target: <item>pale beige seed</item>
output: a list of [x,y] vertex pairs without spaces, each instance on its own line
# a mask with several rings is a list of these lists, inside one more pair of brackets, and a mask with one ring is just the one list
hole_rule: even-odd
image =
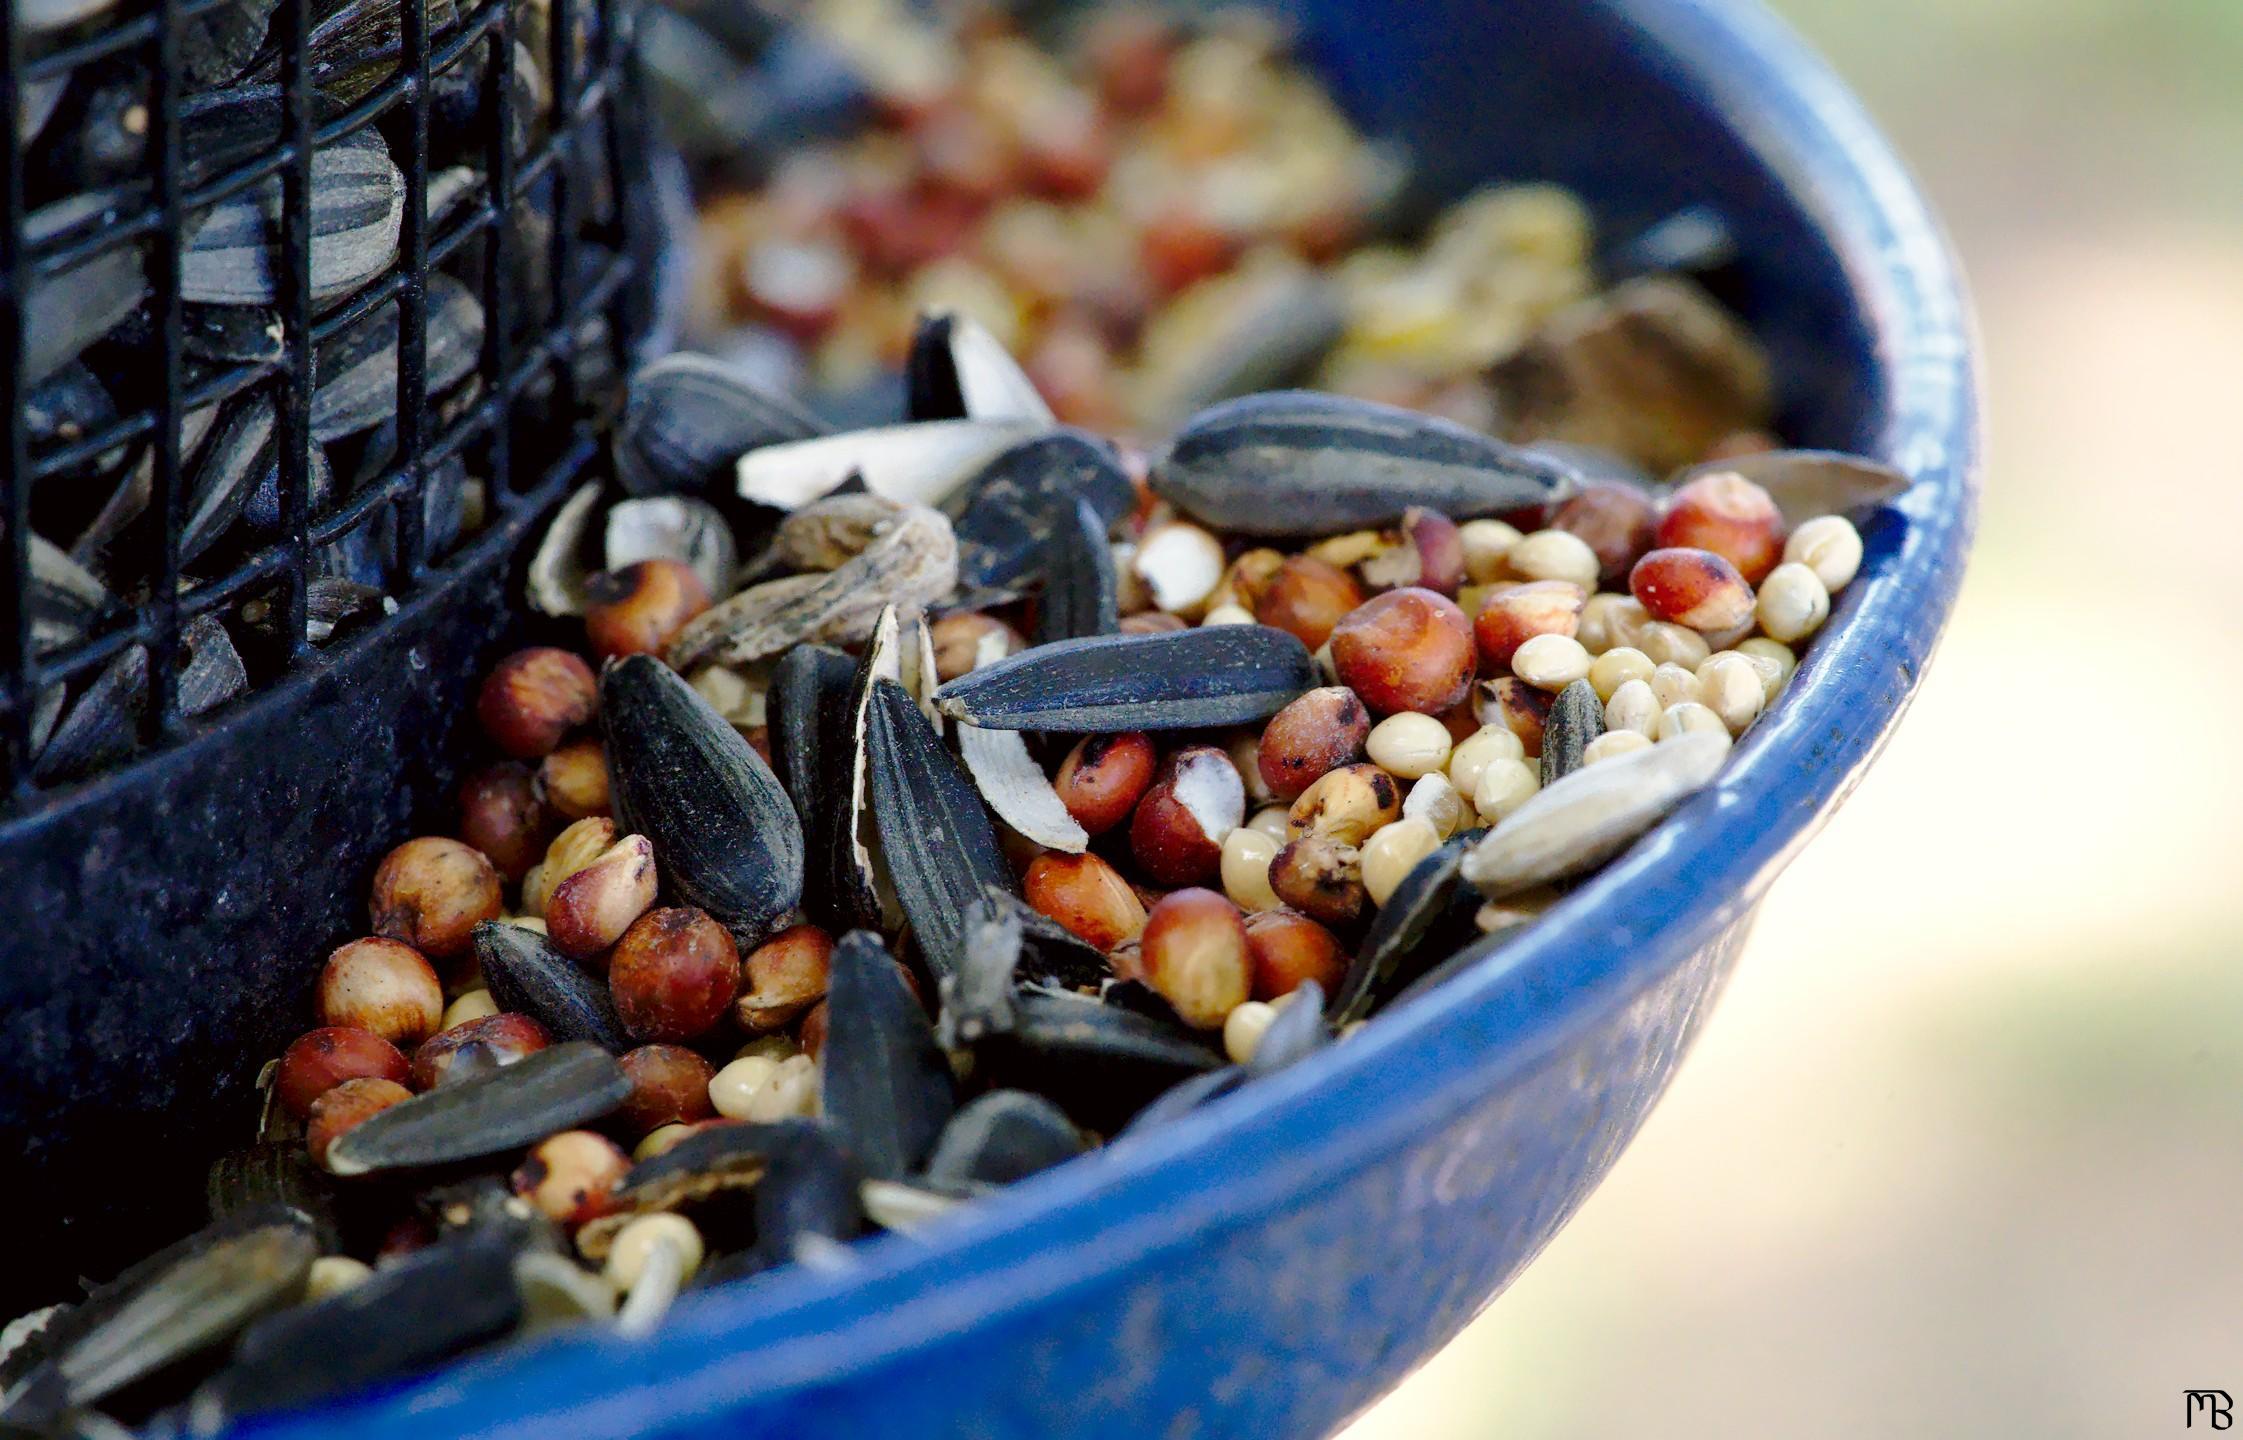
[[1623,643],[1616,635],[1612,623],[1615,610],[1622,604],[1635,605],[1632,596],[1614,592],[1603,592],[1589,596],[1577,621],[1575,636],[1592,655],[1601,655]]
[[1419,779],[1405,798],[1402,810],[1402,818],[1424,820],[1445,840],[1464,828],[1470,816],[1470,805],[1444,772],[1437,771]]
[[1738,643],[1737,651],[1751,658],[1768,662],[1774,668],[1762,672],[1768,686],[1768,700],[1770,704],[1795,671],[1798,663],[1796,655],[1791,647],[1782,642],[1762,636],[1754,636]]
[[439,1030],[447,1030],[461,1024],[499,1014],[499,1007],[488,989],[478,988],[467,991],[451,1002],[443,1013],[439,1022]]
[[816,1064],[808,1055],[796,1055],[782,1062],[749,1100],[746,1119],[766,1123],[792,1118],[814,1118],[819,1112],[819,1077]]
[[643,1138],[633,1150],[632,1157],[635,1162],[643,1162],[660,1156],[697,1132],[697,1126],[687,1123],[670,1123],[658,1127]]
[[365,1262],[345,1255],[323,1255],[313,1260],[306,1277],[303,1293],[303,1303],[313,1303],[347,1291],[371,1278],[373,1271]]
[[1830,595],[1815,572],[1804,564],[1793,562],[1778,565],[1761,585],[1755,610],[1763,632],[1770,638],[1789,644],[1812,636],[1829,616]]
[[1482,773],[1474,792],[1474,807],[1483,824],[1498,824],[1514,812],[1537,792],[1539,785],[1539,769],[1524,760],[1505,757],[1491,762]]
[[634,1217],[614,1234],[604,1273],[619,1291],[629,1291],[646,1271],[649,1258],[657,1247],[674,1247],[681,1260],[683,1275],[688,1278],[697,1271],[705,1253],[705,1244],[696,1226],[682,1215],[670,1212],[657,1212]]
[[1208,610],[1199,623],[1203,626],[1250,625],[1258,623],[1252,612],[1240,605],[1233,603],[1218,605]]
[[1784,551],[1784,561],[1804,564],[1816,574],[1829,594],[1835,595],[1855,578],[1863,557],[1863,544],[1858,531],[1850,520],[1841,515],[1824,515],[1805,521],[1787,540]]
[[1584,591],[1594,591],[1601,566],[1595,554],[1585,541],[1565,530],[1545,529],[1528,534],[1510,548],[1505,562],[1510,574],[1521,580],[1566,580],[1581,586]]
[[1648,682],[1639,679],[1623,683],[1606,705],[1605,720],[1607,732],[1623,730],[1635,731],[1649,738],[1655,735],[1662,706]]
[[1658,665],[1647,682],[1662,710],[1678,704],[1700,701],[1700,684],[1692,670],[1670,663]]
[[1648,681],[1656,668],[1655,663],[1641,651],[1631,647],[1622,646],[1606,650],[1591,665],[1588,677],[1600,700],[1608,702],[1621,685],[1630,680]]
[[1272,805],[1256,812],[1247,827],[1270,837],[1282,845],[1290,839],[1290,811],[1287,805]]
[[1397,777],[1412,781],[1445,768],[1450,758],[1454,744],[1447,726],[1436,717],[1406,710],[1390,716],[1372,728],[1366,742],[1369,760]]
[[1608,730],[1590,743],[1583,751],[1584,764],[1593,764],[1618,757],[1650,746],[1656,742],[1639,731],[1627,729]]
[[1367,895],[1374,905],[1382,906],[1415,866],[1439,847],[1442,838],[1430,823],[1416,819],[1404,819],[1383,827],[1372,835],[1362,848],[1360,858],[1362,879]]
[[1276,1017],[1276,1007],[1266,1002],[1249,1000],[1233,1008],[1226,1017],[1222,1029],[1222,1038],[1225,1051],[1234,1064],[1245,1065],[1253,1060],[1266,1033]]
[[1236,735],[1226,749],[1242,780],[1247,802],[1256,805],[1267,805],[1275,798],[1261,772],[1258,761],[1259,737],[1251,730]]
[[1454,747],[1445,773],[1462,796],[1476,795],[1479,781],[1487,766],[1497,759],[1524,759],[1523,742],[1504,725],[1487,725]]
[[1760,715],[1765,703],[1765,687],[1762,675],[1751,659],[1741,654],[1732,654],[1724,658],[1713,659],[1701,670],[1699,679],[1700,701],[1722,721],[1732,736],[1739,735]]
[[735,1053],[733,1059],[738,1060],[758,1056],[767,1057],[775,1064],[802,1052],[799,1044],[784,1033],[775,1033],[756,1037],[742,1045]]
[[778,1070],[782,1060],[766,1055],[754,1055],[733,1060],[711,1076],[707,1086],[709,1098],[717,1113],[729,1119],[743,1120],[749,1118],[753,1098]]
[[1655,664],[1676,664],[1692,670],[1710,654],[1712,647],[1705,636],[1680,624],[1654,621],[1645,626],[1637,635],[1636,644]]
[[1251,826],[1241,826],[1232,830],[1222,841],[1220,871],[1224,892],[1232,902],[1248,912],[1278,909],[1282,903],[1270,885],[1270,865],[1284,843]]
[[1522,644],[1513,655],[1511,667],[1515,676],[1540,689],[1555,692],[1588,674],[1592,659],[1586,649],[1573,637],[1554,633],[1547,633],[1532,637]]
[[1667,708],[1661,716],[1656,737],[1660,743],[1675,741],[1689,735],[1700,733],[1718,735],[1726,745],[1731,739],[1729,728],[1710,708],[1698,702],[1683,702]]
[[1492,519],[1477,519],[1462,523],[1459,528],[1467,574],[1475,584],[1485,585],[1507,577],[1506,561],[1510,551],[1522,537],[1519,531],[1505,522]]

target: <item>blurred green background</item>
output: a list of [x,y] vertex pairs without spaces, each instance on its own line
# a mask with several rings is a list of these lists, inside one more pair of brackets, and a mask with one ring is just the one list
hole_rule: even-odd
[[1506,1297],[1347,1433],[1349,1440],[1518,1440],[1615,1435],[2103,1437],[2183,1433],[2183,1388],[2243,1389],[2243,863],[2243,605],[2237,604],[2243,483],[2243,0],[1778,0],[1877,113],[1948,219],[1975,291],[1985,341],[1990,451],[1982,538],[1957,618],[1912,715],[1862,789],[1774,890],[1737,977],[1671,1092],[1600,1192]]

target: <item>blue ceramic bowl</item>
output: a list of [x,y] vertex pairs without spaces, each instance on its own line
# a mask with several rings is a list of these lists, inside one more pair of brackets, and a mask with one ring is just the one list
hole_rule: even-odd
[[1720,783],[1479,968],[1379,1019],[1349,1041],[1171,1127],[1027,1182],[920,1241],[891,1237],[860,1246],[845,1273],[797,1268],[692,1297],[651,1340],[561,1337],[265,1429],[306,1436],[781,1437],[1307,1436],[1329,1432],[1461,1329],[1547,1243],[1617,1158],[1669,1080],[1739,951],[1763,891],[1852,787],[1906,707],[1953,602],[1972,525],[1976,405],[1968,318],[1953,265],[1924,202],[1853,100],[1783,28],[1741,0],[1331,0],[1297,7],[1316,56],[1361,121],[1407,139],[1449,193],[1492,178],[1549,177],[1579,188],[1615,234],[1697,201],[1731,216],[1745,248],[1746,308],[1782,365],[1789,432],[1799,441],[1872,451],[1918,477],[1902,505],[1867,528],[1868,561],[1782,702],[1740,748]]

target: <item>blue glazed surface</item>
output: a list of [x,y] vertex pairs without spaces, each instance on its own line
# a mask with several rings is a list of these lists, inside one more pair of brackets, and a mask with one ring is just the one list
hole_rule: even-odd
[[1908,703],[1952,605],[1974,518],[1976,399],[1968,319],[1952,260],[1908,178],[1842,87],[1770,17],[1733,0],[1403,0],[1375,3],[1298,5],[1316,53],[1358,116],[1407,138],[1449,191],[1489,177],[1550,177],[1579,187],[1615,233],[1689,202],[1714,202],[1736,221],[1747,253],[1747,308],[1779,358],[1794,438],[1880,453],[1919,477],[1897,510],[1867,528],[1868,561],[1783,701],[1741,747],[1719,784],[1487,962],[1309,1061],[1168,1128],[1034,1179],[918,1242],[891,1237],[860,1247],[848,1273],[792,1270],[692,1297],[650,1341],[563,1336],[308,1415],[252,1427],[268,1435],[712,1436],[1260,1436],[1324,1434],[1376,1397],[1466,1323],[1545,1245],[1617,1158],[1671,1077],[1735,959],[1762,891],[1856,783]]

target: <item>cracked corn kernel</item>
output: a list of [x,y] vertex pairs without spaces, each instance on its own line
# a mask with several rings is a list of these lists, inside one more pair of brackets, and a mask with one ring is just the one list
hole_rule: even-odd
[[1467,574],[1475,584],[1486,585],[1507,576],[1506,560],[1513,547],[1523,538],[1518,530],[1503,521],[1491,519],[1478,519],[1465,522],[1459,527]]

